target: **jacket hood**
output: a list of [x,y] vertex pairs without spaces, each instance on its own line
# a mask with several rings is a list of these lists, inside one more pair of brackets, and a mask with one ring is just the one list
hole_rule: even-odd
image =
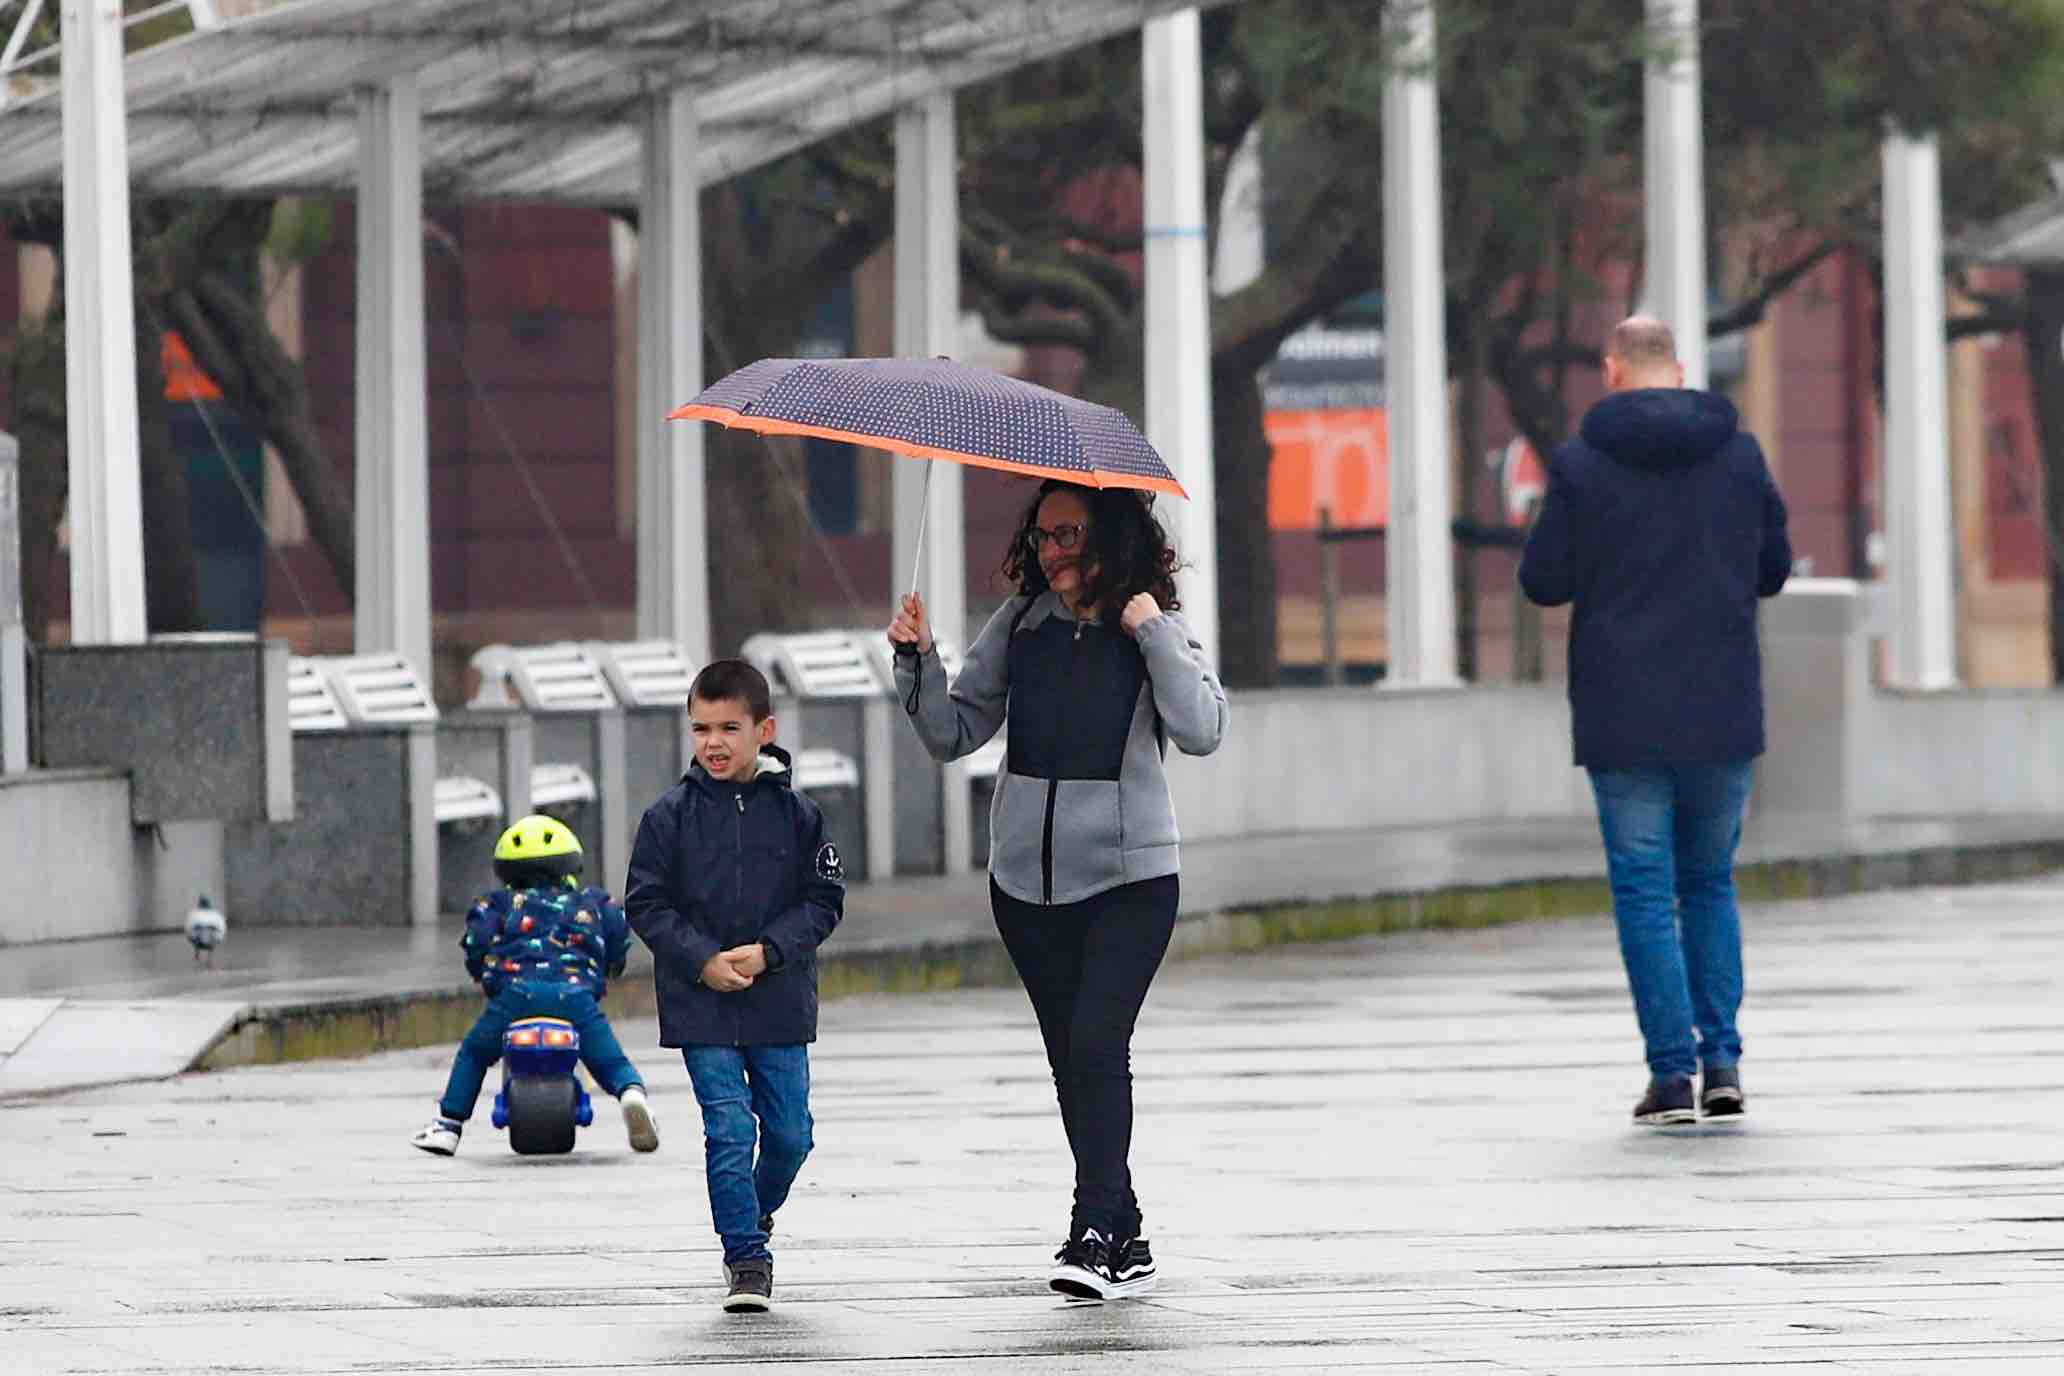
[[[793,758],[789,753],[777,745],[769,744],[761,748],[757,773],[751,783],[765,782],[780,787],[792,787]],[[682,781],[714,787],[722,785],[711,777],[698,760],[692,761]]]
[[1662,469],[1689,467],[1714,456],[1738,430],[1738,413],[1732,402],[1717,393],[1686,388],[1653,388],[1614,393],[1597,402],[1584,417],[1580,432],[1585,442],[1620,463],[1639,468]]

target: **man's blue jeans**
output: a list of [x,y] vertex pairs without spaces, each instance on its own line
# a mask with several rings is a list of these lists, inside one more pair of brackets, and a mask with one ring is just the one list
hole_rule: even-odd
[[1742,1051],[1736,1020],[1743,992],[1741,937],[1733,868],[1753,767],[1746,763],[1589,771],[1605,846],[1619,939],[1652,1077],[1689,1077],[1700,1063],[1724,1068],[1736,1064]]
[[580,1059],[600,1089],[617,1098],[626,1088],[643,1083],[593,996],[584,990],[519,980],[494,997],[461,1043],[439,1108],[444,1117],[463,1122],[470,1117],[488,1071],[502,1056],[502,1037],[511,1024],[524,1017],[543,1016],[561,1018],[571,1023],[580,1037]]
[[705,1130],[707,1179],[713,1224],[723,1243],[726,1264],[769,1257],[767,1235],[758,1221],[780,1209],[813,1145],[807,1044],[740,1047],[694,1044],[683,1049],[683,1058],[702,1112]]

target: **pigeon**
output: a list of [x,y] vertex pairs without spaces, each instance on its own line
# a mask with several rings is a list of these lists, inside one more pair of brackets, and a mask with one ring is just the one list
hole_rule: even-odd
[[202,894],[196,908],[189,913],[185,925],[185,933],[194,950],[194,960],[212,965],[213,950],[222,942],[226,932],[226,919],[222,913],[214,909],[208,897]]

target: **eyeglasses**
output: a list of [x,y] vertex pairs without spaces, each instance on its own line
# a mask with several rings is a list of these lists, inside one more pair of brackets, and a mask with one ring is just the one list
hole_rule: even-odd
[[1059,550],[1066,551],[1072,550],[1081,542],[1086,528],[1080,524],[1064,524],[1050,530],[1035,526],[1027,531],[1024,538],[1026,546],[1032,555],[1037,556],[1047,541],[1051,540]]

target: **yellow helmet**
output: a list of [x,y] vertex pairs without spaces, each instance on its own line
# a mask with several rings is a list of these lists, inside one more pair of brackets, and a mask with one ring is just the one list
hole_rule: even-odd
[[518,819],[499,836],[494,852],[494,868],[497,878],[513,887],[534,887],[560,883],[581,873],[584,852],[577,836],[565,823],[549,815],[531,814]]

